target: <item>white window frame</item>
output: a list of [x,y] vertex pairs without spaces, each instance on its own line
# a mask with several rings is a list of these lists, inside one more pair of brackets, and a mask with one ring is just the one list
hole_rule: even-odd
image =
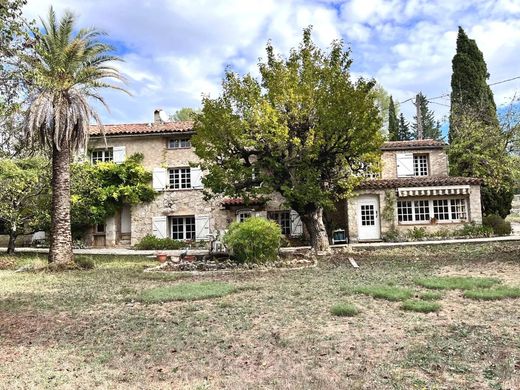
[[190,167],[177,167],[173,168],[168,168],[168,188],[170,189],[177,190],[192,189],[191,176],[191,171]]
[[191,139],[189,138],[173,138],[168,140],[168,149],[187,149],[191,148]]
[[413,156],[413,160],[414,176],[428,176],[429,174],[429,155],[427,154],[414,154]]
[[[113,148],[111,147],[109,148],[103,148],[93,149],[90,154],[91,158],[91,163],[94,164],[101,162],[112,162],[114,157]],[[94,157],[94,156],[95,153],[100,155],[96,157]]]
[[243,209],[241,210],[237,210],[236,215],[236,219],[239,223],[243,222],[247,219],[252,217],[253,215],[253,210],[247,209]]
[[[196,220],[195,215],[188,215],[186,216],[173,216],[169,217],[170,234],[169,235],[171,239],[182,241],[196,241]],[[180,229],[174,229],[174,224],[176,227],[180,227]]]
[[[438,223],[460,223],[468,220],[468,198],[439,198],[431,199],[417,198],[415,199],[401,198],[397,200],[396,207],[397,217],[398,223],[403,225],[412,224],[429,224],[434,217]],[[439,219],[439,202],[442,202],[441,207],[447,207],[447,211],[442,214],[448,214],[448,218]],[[400,211],[405,209],[405,206],[399,207],[400,203],[406,203],[411,205],[406,207],[407,214],[400,214]],[[427,202],[428,213],[417,213],[418,210],[424,211],[425,206],[423,202]],[[424,215],[428,215],[429,218],[425,219],[421,219],[420,215]],[[401,220],[399,219],[406,215],[406,220]]]
[[267,218],[274,221],[279,225],[281,229],[281,233],[284,235],[292,235],[291,222],[291,214],[290,210],[277,210],[273,211],[267,211]]

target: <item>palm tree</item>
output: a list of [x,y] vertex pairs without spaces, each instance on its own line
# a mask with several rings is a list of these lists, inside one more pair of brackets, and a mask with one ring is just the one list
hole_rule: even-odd
[[75,152],[85,147],[88,140],[90,120],[101,125],[99,117],[90,102],[96,101],[109,109],[100,93],[100,89],[109,88],[124,91],[119,85],[110,83],[110,80],[124,81],[121,75],[112,63],[121,59],[110,54],[114,47],[100,41],[103,34],[95,28],[81,29],[75,33],[75,16],[67,10],[61,20],[57,20],[55,12],[51,6],[47,21],[41,19],[42,25],[41,31],[35,33],[36,42],[33,56],[25,58],[29,71],[28,79],[31,85],[26,130],[27,140],[37,138],[40,143],[52,153],[52,193],[49,262],[58,267],[66,267],[73,263],[72,242],[70,214],[70,161]]

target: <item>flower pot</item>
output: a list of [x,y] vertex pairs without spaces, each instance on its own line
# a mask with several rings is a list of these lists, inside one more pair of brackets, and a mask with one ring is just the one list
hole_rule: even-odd
[[157,254],[156,256],[157,260],[161,263],[163,263],[167,261],[168,257],[166,254]]

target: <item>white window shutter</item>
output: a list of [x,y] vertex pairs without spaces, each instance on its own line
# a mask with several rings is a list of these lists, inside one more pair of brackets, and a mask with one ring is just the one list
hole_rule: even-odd
[[397,177],[407,177],[414,176],[414,172],[413,153],[396,153],[397,173]]
[[190,171],[191,179],[190,177],[191,183],[191,187],[194,189],[201,189],[203,188],[202,179],[202,171],[200,167],[191,167]]
[[291,235],[294,236],[299,236],[303,234],[303,227],[302,222],[299,215],[296,211],[292,210],[290,211],[291,231]]
[[118,163],[118,164],[124,162],[124,161],[126,157],[126,147],[124,146],[117,146],[113,147],[113,162]]
[[158,167],[153,169],[153,186],[154,190],[159,191],[160,191],[164,190],[167,186],[167,172],[166,168],[162,168]]
[[196,215],[195,218],[196,240],[208,240],[209,238],[210,231],[209,226],[209,216],[207,215]]
[[167,238],[167,217],[165,216],[160,216],[156,217],[153,217],[152,220],[152,235],[158,238]]

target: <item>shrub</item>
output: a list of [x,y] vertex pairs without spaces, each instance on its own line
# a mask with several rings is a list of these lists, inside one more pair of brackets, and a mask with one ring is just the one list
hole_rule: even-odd
[[395,227],[396,226],[392,226],[386,233],[383,237],[383,240],[386,242],[396,242],[400,241],[401,238],[399,232]]
[[493,235],[494,231],[490,226],[478,225],[473,222],[464,225],[463,228],[459,229],[454,232],[454,236],[473,237],[488,237]]
[[511,224],[510,222],[506,222],[503,218],[497,215],[492,214],[487,216],[483,218],[483,225],[486,226],[491,227],[496,235],[510,235],[512,231]]
[[223,240],[224,244],[230,249],[233,259],[240,263],[263,263],[276,260],[281,241],[281,235],[280,226],[275,222],[259,217],[252,217],[242,222],[235,222],[231,224],[228,232],[224,235]]
[[355,305],[346,303],[340,303],[332,306],[330,311],[332,315],[339,316],[344,316],[351,317],[357,315],[359,312],[358,308]]
[[384,299],[391,301],[398,301],[407,299],[412,296],[412,291],[409,289],[391,286],[368,286],[355,289],[354,292],[369,295],[375,298]]
[[440,310],[441,306],[439,303],[420,300],[407,300],[400,305],[402,310],[418,312],[424,313],[435,312]]
[[144,250],[175,250],[183,248],[186,244],[183,242],[169,238],[158,238],[152,235],[146,235],[141,241],[135,245],[135,249]]
[[421,228],[414,227],[413,229],[409,230],[408,229],[407,236],[412,240],[421,240],[427,237],[428,235],[426,229],[423,227],[419,227]]

